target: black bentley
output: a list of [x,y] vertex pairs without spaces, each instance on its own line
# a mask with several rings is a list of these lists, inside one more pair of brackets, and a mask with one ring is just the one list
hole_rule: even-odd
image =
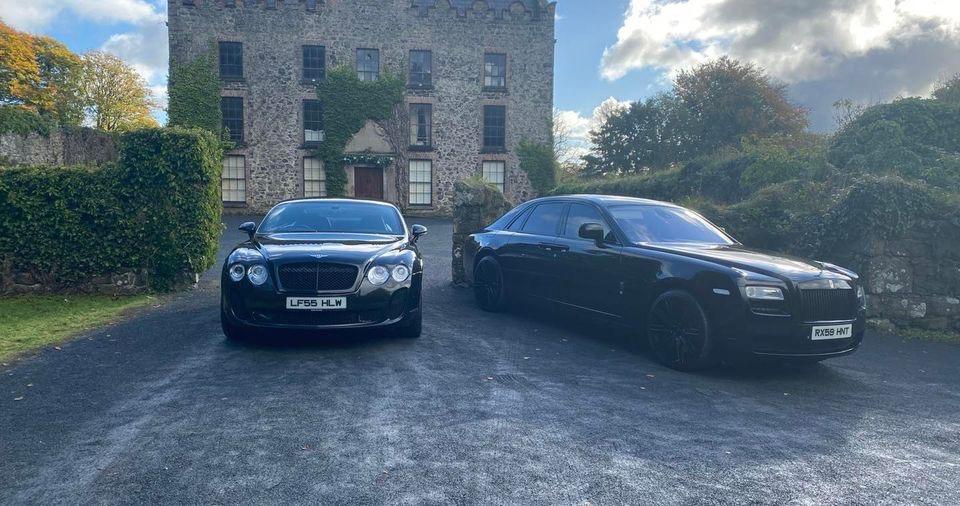
[[249,239],[235,247],[224,263],[221,282],[221,321],[224,334],[231,339],[243,337],[249,330],[278,328],[312,330],[376,327],[391,327],[402,337],[418,337],[421,332],[421,291],[423,262],[416,242],[428,230],[415,224],[408,233],[405,221],[396,207],[386,203],[340,199],[300,199],[280,203],[268,213],[258,227],[252,222],[245,223],[239,228],[249,234]]
[[464,264],[474,283],[476,300],[484,310],[499,311],[507,308],[514,297],[534,297],[642,329],[657,360],[675,369],[688,370],[706,366],[727,352],[815,361],[851,353],[859,346],[863,337],[866,301],[858,275],[838,266],[747,248],[693,211],[672,204],[642,199],[607,196],[570,196],[538,199],[515,208],[482,231],[470,236],[464,249]]

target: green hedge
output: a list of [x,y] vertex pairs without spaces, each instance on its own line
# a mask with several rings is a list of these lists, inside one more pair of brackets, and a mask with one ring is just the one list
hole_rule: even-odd
[[21,135],[28,135],[32,133],[37,133],[44,136],[49,136],[51,129],[55,126],[55,122],[29,109],[18,106],[0,106],[0,134],[13,133]]
[[217,251],[222,211],[219,192],[221,150],[218,139],[210,132],[174,128],[142,130],[126,134],[121,138],[120,162],[99,168],[75,167],[21,167],[0,169],[0,252],[0,263],[16,272],[31,272],[45,283],[63,288],[81,287],[93,277],[129,270],[146,270],[151,288],[164,291],[175,287],[185,273],[200,272],[212,265]]

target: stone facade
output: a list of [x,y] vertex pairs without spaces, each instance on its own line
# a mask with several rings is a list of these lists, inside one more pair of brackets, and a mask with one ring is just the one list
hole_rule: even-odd
[[[169,6],[170,66],[185,64],[217,47],[218,41],[243,43],[243,79],[222,82],[222,95],[244,98],[244,144],[232,154],[244,156],[247,211],[263,211],[279,201],[304,195],[303,159],[312,153],[303,147],[302,100],[316,98],[315,86],[302,78],[302,45],[324,46],[327,72],[341,65],[356,67],[357,49],[379,49],[380,69],[409,76],[410,50],[432,51],[432,87],[407,89],[405,104],[432,104],[433,150],[417,152],[391,142],[395,163],[383,170],[384,198],[412,212],[450,214],[455,181],[480,174],[483,160],[498,160],[506,162],[504,194],[515,203],[532,197],[534,192],[520,166],[515,150],[522,139],[550,143],[553,96],[554,32],[555,6],[542,0],[233,0],[170,0]],[[409,160],[432,160],[432,196],[430,206],[409,206],[407,176]],[[484,105],[506,106],[506,150],[501,153],[483,153],[482,145]],[[484,53],[507,54],[506,89],[483,91]],[[347,165],[348,195],[354,191],[354,167]],[[361,143],[359,151],[374,151]]]
[[465,268],[463,264],[463,247],[469,235],[481,230],[495,221],[513,207],[500,192],[488,185],[481,184],[475,179],[455,182],[455,191],[453,219],[452,278],[454,285],[465,286],[467,282]]
[[52,166],[75,165],[88,165],[97,166],[117,160],[118,152],[114,137],[109,134],[85,128],[64,128],[53,130],[46,136],[35,133],[24,135],[9,133],[0,135],[0,165],[41,165]]

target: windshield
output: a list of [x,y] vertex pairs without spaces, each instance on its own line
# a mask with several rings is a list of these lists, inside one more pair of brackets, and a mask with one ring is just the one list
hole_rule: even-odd
[[632,243],[687,243],[730,244],[734,243],[723,232],[695,213],[686,209],[665,206],[636,204],[611,206],[608,210]]
[[265,217],[258,230],[258,234],[285,233],[311,233],[316,232],[339,233],[376,234],[402,236],[405,232],[402,220],[396,209],[389,206],[360,202],[306,201],[301,201],[278,205]]

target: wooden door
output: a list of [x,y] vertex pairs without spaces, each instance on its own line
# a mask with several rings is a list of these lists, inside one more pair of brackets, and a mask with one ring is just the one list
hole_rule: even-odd
[[378,168],[366,167],[355,167],[354,171],[355,181],[355,198],[374,200],[383,200],[384,196],[383,189],[383,170]]

